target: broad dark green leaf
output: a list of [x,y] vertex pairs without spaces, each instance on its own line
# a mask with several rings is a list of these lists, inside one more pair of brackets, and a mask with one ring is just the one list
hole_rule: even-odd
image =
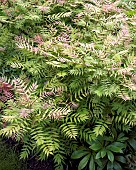
[[95,170],[95,164],[93,156],[92,155],[90,161],[89,166],[89,170]]
[[112,162],[114,161],[114,156],[112,152],[111,151],[107,151],[107,155],[109,160]]
[[103,146],[99,143],[96,143],[92,144],[89,148],[93,149],[91,150],[97,151],[101,149],[102,147]]
[[114,170],[123,170],[121,166],[118,162],[114,162],[113,164]]
[[88,155],[86,155],[80,162],[78,166],[78,170],[82,170],[85,166],[86,167],[87,164],[90,158],[90,154]]
[[106,149],[107,149],[114,152],[120,153],[121,152],[121,148],[117,146],[111,145],[107,146]]
[[130,145],[131,145],[134,150],[136,150],[136,140],[134,139],[129,139],[128,141]]
[[106,149],[104,147],[101,151],[101,157],[104,158],[106,154]]
[[103,168],[104,167],[103,163],[101,159],[98,159],[96,162],[99,167]]
[[117,139],[117,141],[122,142],[127,140],[128,138],[127,136],[126,138],[124,133],[120,133]]
[[103,168],[102,167],[98,167],[97,170],[103,170]]
[[125,163],[126,163],[126,161],[125,157],[121,156],[116,156],[115,159],[120,162]]
[[118,136],[118,140],[119,139],[125,136],[125,134],[124,133],[120,133]]
[[119,142],[115,142],[111,144],[118,147],[120,147],[120,149],[126,148],[126,144],[124,143]]
[[84,150],[79,150],[74,152],[73,152],[71,156],[72,159],[78,159],[88,154],[89,154],[89,152]]
[[96,155],[95,159],[97,159],[101,158],[101,151],[99,151]]
[[112,141],[110,142],[114,141],[114,138],[110,136],[107,137],[106,135],[104,138],[104,140],[108,141]]
[[109,161],[108,160],[107,169],[108,170],[113,170],[113,163]]

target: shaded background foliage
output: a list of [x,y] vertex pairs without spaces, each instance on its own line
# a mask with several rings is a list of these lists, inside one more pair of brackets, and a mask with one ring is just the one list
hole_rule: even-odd
[[11,170],[15,169],[19,170],[23,169],[21,170],[26,170],[26,164],[22,161],[19,160],[19,152],[18,154],[13,151],[9,146],[10,145],[5,144],[0,138],[0,154],[1,152],[0,157],[0,166],[1,170]]
[[135,2],[126,0],[120,1],[104,1],[100,0],[80,1],[71,0],[41,1],[32,0],[26,1],[21,0],[17,1],[10,0],[8,1],[1,1],[0,14],[0,85],[1,128],[0,133],[2,136],[11,137],[21,143],[23,146],[21,154],[21,158],[28,158],[30,154],[38,156],[41,160],[46,159],[53,154],[54,164],[56,169],[71,168],[72,161],[70,158],[79,160],[78,170],[83,169],[95,170],[96,169],[133,169],[135,166],[135,148],[136,94],[136,84],[135,29]]

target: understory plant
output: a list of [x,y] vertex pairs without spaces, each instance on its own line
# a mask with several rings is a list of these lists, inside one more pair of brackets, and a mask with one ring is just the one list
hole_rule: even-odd
[[19,159],[19,153],[15,152],[14,151],[11,147],[9,147],[6,143],[1,140],[3,139],[0,139],[0,154],[1,152],[0,157],[0,169],[3,170],[12,170],[16,169],[17,170],[27,170],[27,166],[26,166],[25,162],[24,162],[20,160]]
[[[31,155],[35,155],[41,160],[47,159],[51,155],[53,156],[55,168],[62,170],[66,167],[70,168],[71,159],[79,159],[78,170],[83,169],[95,170],[105,169],[109,170],[132,169],[135,167],[135,148],[136,136],[131,134],[135,134],[136,114],[136,69],[135,44],[136,40],[135,31],[136,31],[135,4],[133,0],[123,0],[119,1],[107,0],[78,0],[50,0],[46,1],[38,0],[6,0],[1,1],[0,12],[0,107],[0,135],[5,136],[17,141],[23,145],[20,157],[26,159]],[[69,159],[69,163],[66,166],[67,159]]]

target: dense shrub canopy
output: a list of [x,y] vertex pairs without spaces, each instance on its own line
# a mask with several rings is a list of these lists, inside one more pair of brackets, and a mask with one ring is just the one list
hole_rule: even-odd
[[[133,158],[135,150],[134,142],[133,128],[136,122],[136,71],[135,42],[136,42],[135,29],[136,22],[135,17],[135,5],[134,1],[126,0],[117,1],[107,0],[91,0],[87,1],[83,0],[50,0],[46,1],[26,0],[6,0],[1,2],[0,13],[0,81],[1,129],[0,133],[5,136],[14,138],[18,141],[23,143],[21,158],[26,158],[31,154],[37,154],[41,160],[53,154],[56,169],[62,169],[66,159],[72,155],[73,159],[83,158],[80,162],[78,168],[80,170],[86,167],[90,170],[101,169],[114,169],[118,170],[127,167],[126,162],[129,162],[129,169],[134,167]],[[127,135],[130,133],[131,137]]]

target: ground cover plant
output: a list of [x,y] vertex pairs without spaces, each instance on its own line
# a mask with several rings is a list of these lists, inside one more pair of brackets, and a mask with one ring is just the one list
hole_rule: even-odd
[[26,166],[25,163],[19,160],[19,152],[18,154],[14,152],[11,148],[0,139],[0,169],[3,170],[15,170],[13,169],[20,170],[26,170]]
[[0,132],[1,136],[9,137],[17,141],[23,145],[20,158],[26,159],[31,155],[35,156],[42,160],[46,159],[51,155],[54,160],[54,166],[56,170],[70,169],[72,165],[73,159],[77,159],[77,169],[101,170],[105,169],[109,170],[132,169],[136,167],[135,159],[136,153],[136,137],[135,133],[136,115],[136,59],[135,55],[136,39],[135,33],[136,29],[135,6],[135,1],[125,0],[114,1],[112,0],[50,0],[46,1],[38,0],[2,0],[0,8],[0,98],[0,123],[1,127]]

